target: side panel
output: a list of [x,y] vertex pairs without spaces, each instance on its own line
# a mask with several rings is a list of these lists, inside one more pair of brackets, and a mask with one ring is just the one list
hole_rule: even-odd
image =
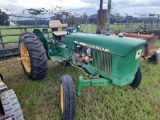
[[[116,77],[123,78],[131,76],[136,73],[137,69],[138,69],[141,57],[143,53],[144,46],[140,46],[142,47],[138,47],[134,49],[128,54],[124,57],[116,56],[113,58],[112,69],[112,76]],[[136,55],[138,50],[142,50],[140,56],[139,54],[139,58],[136,58]]]
[[75,44],[74,43],[74,37],[75,39],[74,35],[66,35],[65,38],[66,46],[71,49],[74,49],[75,45],[74,47]]
[[[145,46],[142,46],[132,50],[127,56],[123,57],[115,56],[113,60],[113,64],[112,75],[113,76],[112,80],[113,84],[120,86],[128,85],[128,84],[132,83],[132,82],[135,77],[135,75],[139,66],[140,60],[143,53],[144,47]],[[136,58],[137,55],[139,50],[140,52],[141,50],[141,54],[138,55],[140,57]]]

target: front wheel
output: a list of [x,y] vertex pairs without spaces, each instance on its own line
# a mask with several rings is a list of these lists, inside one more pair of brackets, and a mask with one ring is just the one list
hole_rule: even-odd
[[65,75],[61,77],[60,80],[60,107],[62,118],[64,120],[74,120],[75,113],[76,99],[75,91],[73,82],[72,77],[68,75]]
[[140,84],[142,79],[142,75],[141,70],[139,67],[136,73],[135,77],[132,83],[131,82],[131,86],[134,88],[137,88]]

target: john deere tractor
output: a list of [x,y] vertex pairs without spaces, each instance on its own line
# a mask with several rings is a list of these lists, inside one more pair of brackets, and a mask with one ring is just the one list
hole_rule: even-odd
[[7,87],[3,82],[3,77],[0,73],[0,120],[7,120],[5,119],[9,118],[13,120],[24,120],[22,112],[17,98],[15,93],[12,89],[10,90],[4,91]]
[[[140,61],[144,48],[148,43],[144,40],[119,36],[115,36],[100,34],[91,34],[83,33],[78,24],[76,27],[67,27],[67,24],[62,24],[57,20],[50,20],[49,25],[52,31],[53,38],[50,42],[45,38],[43,32],[47,30],[41,30],[36,29],[31,33],[25,33],[20,36],[19,43],[19,49],[21,58],[18,58],[21,62],[23,69],[25,73],[30,79],[35,80],[39,80],[45,77],[47,73],[47,60],[57,61],[63,65],[66,65],[66,63],[70,63],[72,65],[83,69],[89,75],[88,79],[84,79],[83,76],[79,76],[77,88],[75,93],[73,81],[71,75],[64,75],[60,77],[60,106],[62,114],[62,118],[65,120],[73,120],[75,115],[76,95],[81,97],[81,91],[82,87],[91,86],[113,86],[111,85],[121,86],[130,85],[134,88],[138,87],[141,83],[142,75],[139,65]],[[63,28],[60,32],[58,28]]]

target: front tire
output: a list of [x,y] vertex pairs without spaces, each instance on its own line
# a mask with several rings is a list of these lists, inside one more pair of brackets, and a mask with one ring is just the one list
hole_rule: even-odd
[[74,120],[75,115],[76,99],[75,91],[73,81],[71,77],[72,76],[66,75],[65,75],[61,77],[60,80],[60,107],[62,118],[64,120]]
[[132,83],[131,82],[131,86],[134,88],[137,88],[140,84],[142,79],[142,75],[141,70],[139,67],[136,73],[135,77]]
[[19,43],[18,45],[21,58],[22,62],[21,61],[22,67],[25,73],[30,79],[35,80],[39,80],[44,78],[47,73],[48,66],[47,59],[48,61],[47,57],[46,52],[44,48],[43,44],[40,40],[35,34],[31,33],[25,33],[20,36]]

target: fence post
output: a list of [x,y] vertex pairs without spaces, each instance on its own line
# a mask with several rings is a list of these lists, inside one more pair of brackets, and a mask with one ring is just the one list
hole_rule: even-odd
[[150,28],[152,31],[153,27],[153,20],[151,20],[151,28]]
[[159,16],[158,14],[157,25],[157,29],[159,29]]
[[5,58],[5,48],[2,37],[1,32],[0,30],[0,43],[2,47],[1,52],[2,50],[3,54],[2,56]]
[[146,32],[146,20],[144,20],[144,29]]

